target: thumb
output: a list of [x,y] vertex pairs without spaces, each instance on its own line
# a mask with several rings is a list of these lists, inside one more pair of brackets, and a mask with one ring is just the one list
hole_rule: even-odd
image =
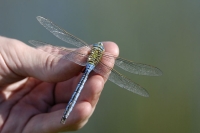
[[0,48],[1,46],[0,53],[0,86],[5,85],[18,81],[27,77],[33,77],[43,81],[52,82],[57,82],[66,80],[78,74],[82,69],[82,67],[72,62],[58,58],[43,51],[39,50],[36,49],[27,45],[20,41],[13,39],[2,37],[0,35]]

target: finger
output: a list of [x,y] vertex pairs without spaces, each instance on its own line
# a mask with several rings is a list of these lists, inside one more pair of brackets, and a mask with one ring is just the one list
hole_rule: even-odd
[[118,57],[119,53],[119,49],[116,43],[107,41],[108,42],[103,42],[105,50],[105,52],[107,52],[115,56],[116,57]]
[[[43,133],[55,132],[70,131],[77,130],[84,126],[86,124],[87,120],[86,118],[85,120],[85,116],[88,116],[88,114],[84,112],[88,112],[87,109],[90,110],[90,108],[87,102],[84,102],[75,107],[77,109],[75,109],[73,117],[70,116],[65,125],[64,125],[60,123],[61,115],[59,114],[62,114],[64,110],[52,111],[54,112],[40,114],[33,117],[30,120],[25,127],[23,131],[25,132],[32,133],[42,132]],[[35,124],[38,123],[40,124]],[[87,108],[88,106],[89,108]]]
[[24,78],[25,77],[34,77],[43,81],[54,82],[62,81],[68,79],[77,74],[81,71],[82,67],[72,62],[58,58],[54,56],[40,50],[38,50],[27,45],[20,41],[3,37],[0,37],[0,47],[1,45],[0,54],[0,85],[3,85],[11,83],[19,80]]

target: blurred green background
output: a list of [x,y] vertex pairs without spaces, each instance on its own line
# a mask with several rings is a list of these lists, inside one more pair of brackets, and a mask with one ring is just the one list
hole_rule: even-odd
[[200,41],[200,0],[167,0],[163,1],[157,0],[90,0],[62,0],[56,1],[52,0],[32,1],[21,0],[17,1],[7,0],[0,0],[0,35],[18,39],[28,44],[28,40],[34,39],[65,46],[72,47],[72,45],[67,45],[55,37],[39,24],[35,17],[39,15],[48,18],[69,32],[77,36],[90,44],[100,41],[113,41],[117,43],[120,49],[120,56],[135,61],[156,66],[162,70],[164,75],[160,77],[151,77],[134,75],[124,72],[128,77],[148,90],[150,97],[146,98],[142,97],[120,88],[112,83],[107,82],[101,96],[98,104],[94,113],[86,125],[76,133],[147,133],[200,133],[200,81],[200,65],[199,61]]

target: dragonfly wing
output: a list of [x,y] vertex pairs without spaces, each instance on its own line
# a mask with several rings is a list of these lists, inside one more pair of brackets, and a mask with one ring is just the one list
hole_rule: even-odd
[[119,58],[116,58],[115,64],[119,67],[125,70],[126,71],[136,74],[142,75],[155,76],[160,76],[162,75],[162,71],[159,69],[155,67],[148,65],[139,63],[135,63],[131,61],[118,57]]
[[158,76],[162,75],[162,71],[159,69],[153,66],[148,65],[139,63],[135,63],[131,61],[124,59],[120,57],[117,57],[107,52],[104,52],[103,56],[101,57],[105,59],[103,60],[109,61],[110,64],[114,64],[122,69],[131,73],[142,75],[154,76]]
[[82,41],[76,37],[70,34],[65,32],[66,33],[55,31],[51,33],[53,33],[53,35],[54,35],[58,38],[65,42],[67,42],[67,43],[75,45],[77,47],[78,47],[89,46],[85,44],[87,43],[83,43],[83,41]]
[[88,46],[88,44],[83,41],[82,40],[67,32],[63,29],[58,26],[49,20],[43,17],[39,16],[37,16],[37,19],[40,23],[42,25],[54,35],[65,42],[66,42],[75,46],[80,47],[84,46]]
[[90,51],[90,48],[88,47],[80,47],[82,48],[78,48],[77,50],[71,52],[67,55],[63,56],[63,58],[67,59],[73,62],[82,66],[86,66],[88,58],[88,55]]
[[139,95],[146,97],[150,96],[149,95],[147,91],[137,84],[128,79],[124,76],[115,70],[113,69],[112,68],[114,64],[113,65],[114,61],[114,58],[106,58],[106,56],[103,56],[101,62],[99,62],[97,66],[94,69],[95,72],[101,75],[105,78],[107,78],[111,81],[117,85],[130,91]]
[[126,89],[132,92],[145,97],[149,97],[149,95],[147,91],[143,88],[137,84],[128,79],[116,71],[117,70],[112,69],[111,74],[110,72],[109,80],[111,81],[122,88]]
[[101,62],[99,62],[97,66],[93,69],[94,71],[102,76],[106,79],[108,79],[110,73],[112,68],[109,67]]
[[31,43],[33,45],[38,49],[43,50],[43,51],[48,53],[58,58],[69,60],[73,62],[82,66],[85,66],[87,62],[88,54],[88,53],[90,50],[90,48],[88,47],[82,47],[78,49],[74,50],[65,48],[66,47],[57,47],[43,42],[32,40],[30,40],[29,43]]

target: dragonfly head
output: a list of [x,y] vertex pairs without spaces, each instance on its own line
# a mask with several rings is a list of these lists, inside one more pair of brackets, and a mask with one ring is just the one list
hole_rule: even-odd
[[98,43],[93,44],[93,48],[94,47],[101,50],[101,51],[105,51],[104,47],[102,42],[98,42]]

